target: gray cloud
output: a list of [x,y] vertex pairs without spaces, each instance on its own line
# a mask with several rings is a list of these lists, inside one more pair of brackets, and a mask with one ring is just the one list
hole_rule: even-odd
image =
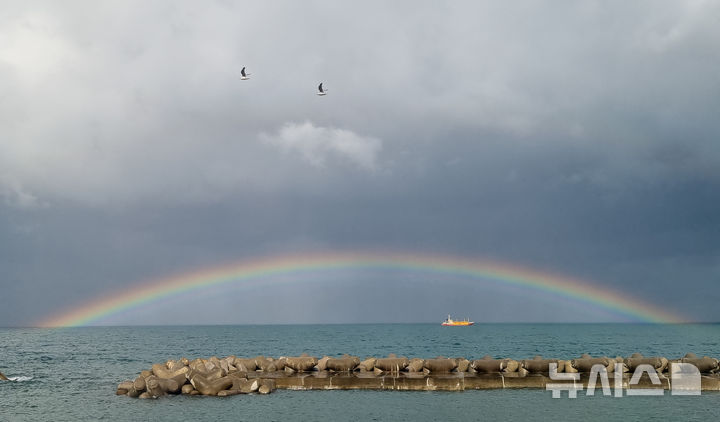
[[[36,317],[31,302],[49,310],[80,303],[93,295],[153,277],[244,257],[299,251],[384,248],[485,256],[585,277],[710,321],[718,319],[712,285],[718,274],[720,151],[716,138],[720,130],[720,33],[716,20],[720,6],[709,2],[481,2],[365,2],[255,3],[211,2],[78,2],[19,2],[4,4],[0,21],[0,264],[4,270],[0,325],[24,324]],[[534,308],[518,319],[572,320],[570,309],[551,315]],[[672,299],[664,292],[681,281],[690,292]],[[314,91],[321,80],[332,88],[329,96],[318,98]],[[253,74],[249,81],[239,81],[239,69],[246,65]],[[420,310],[407,306],[409,318],[426,319]]]

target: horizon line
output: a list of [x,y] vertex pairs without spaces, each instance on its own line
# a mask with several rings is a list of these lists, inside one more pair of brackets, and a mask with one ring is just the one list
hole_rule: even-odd
[[[417,321],[415,322],[358,322],[316,323],[312,322],[302,323],[281,322],[267,323],[219,323],[155,324],[119,324],[97,325],[65,326],[44,326],[34,325],[0,326],[0,329],[48,329],[52,330],[98,328],[141,328],[164,327],[225,327],[236,326],[240,327],[261,326],[328,326],[351,325],[432,325],[443,326],[438,322],[425,322]],[[720,324],[720,321],[604,321],[500,321],[492,322],[474,322],[473,326],[490,325],[705,325]],[[447,329],[472,327],[449,327]]]

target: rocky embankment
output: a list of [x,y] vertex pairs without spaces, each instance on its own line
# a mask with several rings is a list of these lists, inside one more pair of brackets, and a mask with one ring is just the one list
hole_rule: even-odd
[[576,378],[586,385],[591,372],[604,371],[612,377],[622,376],[626,386],[631,374],[639,369],[653,369],[665,382],[655,387],[669,389],[668,373],[671,363],[691,363],[703,376],[702,390],[720,390],[720,365],[718,359],[707,357],[698,357],[690,353],[681,358],[647,357],[637,354],[627,357],[593,357],[586,355],[573,359],[546,359],[540,356],[522,360],[486,356],[475,360],[439,357],[428,359],[400,357],[393,355],[382,358],[369,357],[364,359],[354,356],[331,357],[327,356],[320,358],[306,355],[276,358],[260,356],[253,358],[228,357],[190,360],[183,358],[155,364],[148,370],[143,370],[136,379],[124,381],[118,385],[117,394],[143,398],[155,398],[170,394],[225,396],[254,393],[267,395],[277,388],[292,389],[385,389],[408,390],[453,390],[503,388],[545,388],[555,373],[582,374]]

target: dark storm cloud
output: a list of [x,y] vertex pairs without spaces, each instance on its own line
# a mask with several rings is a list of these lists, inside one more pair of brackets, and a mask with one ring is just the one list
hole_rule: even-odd
[[[0,20],[0,261],[3,267],[1,325],[27,324],[52,311],[85,302],[89,298],[130,283],[250,256],[316,250],[399,249],[490,257],[587,278],[703,320],[718,320],[716,283],[720,269],[720,148],[716,141],[720,128],[720,32],[716,23],[720,7],[708,2],[582,2],[484,2],[242,3],[17,2],[4,5]],[[527,305],[508,319],[574,320],[578,316],[570,306],[553,313]],[[409,320],[432,320],[440,308],[454,305],[451,299],[430,310],[401,305]],[[347,321],[392,320],[395,316],[379,301],[370,318],[359,311],[347,315]],[[399,282],[392,294],[418,299],[437,296],[433,287],[411,293]],[[489,313],[498,316],[523,295],[516,293],[506,302],[488,302]],[[282,295],[273,322],[291,321],[298,314],[282,310],[288,299]],[[347,293],[376,282],[359,277],[347,283]],[[320,80],[330,89],[327,97],[314,96]],[[243,65],[252,73],[249,81],[237,80]],[[209,311],[206,322],[230,322]],[[457,307],[473,308],[457,299]]]

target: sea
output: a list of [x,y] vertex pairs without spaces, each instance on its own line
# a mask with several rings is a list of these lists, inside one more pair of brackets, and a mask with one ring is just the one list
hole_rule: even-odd
[[51,329],[31,328],[0,328],[0,371],[17,381],[0,381],[0,420],[5,421],[296,421],[362,421],[603,420],[717,420],[720,416],[720,392],[706,392],[693,396],[674,395],[606,397],[598,390],[593,397],[580,392],[577,398],[552,398],[551,391],[536,389],[502,390],[478,390],[457,392],[407,391],[300,391],[278,390],[268,395],[243,395],[228,397],[170,396],[152,400],[143,400],[115,395],[117,383],[135,378],[141,370],[169,359],[235,355],[240,357],[314,355],[319,357],[347,354],[380,357],[390,354],[429,358],[438,356],[480,358],[485,355],[523,359],[538,356],[572,359],[586,352],[594,356],[627,356],[637,352],[649,356],[681,357],[687,353],[720,357],[720,324],[479,324],[469,327],[442,327],[438,324],[336,324],[332,325],[262,325],[94,327]]

